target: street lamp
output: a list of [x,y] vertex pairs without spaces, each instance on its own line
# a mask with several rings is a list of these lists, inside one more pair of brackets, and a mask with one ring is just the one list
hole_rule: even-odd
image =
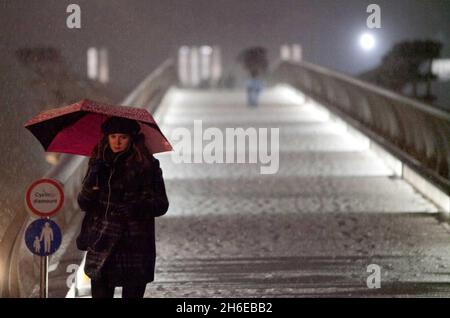
[[375,38],[372,34],[368,33],[365,33],[361,35],[359,41],[360,45],[364,50],[368,51],[374,48],[375,44]]

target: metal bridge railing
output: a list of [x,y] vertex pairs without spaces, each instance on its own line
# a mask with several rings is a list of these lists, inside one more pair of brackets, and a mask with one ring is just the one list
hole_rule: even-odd
[[272,70],[272,80],[290,84],[328,108],[386,148],[406,164],[445,193],[450,195],[450,114],[448,110],[425,104],[404,96],[357,79],[304,61],[296,63],[283,61],[278,63]]

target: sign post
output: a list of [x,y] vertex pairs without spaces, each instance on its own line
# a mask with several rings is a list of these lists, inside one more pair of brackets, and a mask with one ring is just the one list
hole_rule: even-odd
[[48,256],[43,256],[42,258],[41,256],[40,273],[40,298],[48,298]]
[[56,180],[50,179],[39,179],[31,184],[27,190],[25,199],[27,210],[35,216],[41,217],[30,224],[25,232],[25,244],[32,253],[41,257],[40,266],[40,298],[48,298],[48,256],[54,253],[60,246],[62,239],[61,231],[59,226],[49,218],[59,212],[63,205],[64,201],[64,194],[62,186]]

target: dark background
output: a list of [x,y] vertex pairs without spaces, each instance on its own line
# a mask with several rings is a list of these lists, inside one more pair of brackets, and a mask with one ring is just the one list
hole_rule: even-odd
[[[0,26],[2,30],[1,50],[12,50],[16,48],[48,45],[58,48],[72,69],[83,76],[86,72],[86,49],[91,46],[106,46],[109,50],[111,83],[126,91],[130,90],[152,70],[169,56],[175,56],[177,48],[182,45],[221,45],[226,67],[231,67],[235,57],[242,48],[255,44],[264,45],[269,49],[271,60],[278,57],[280,45],[284,43],[300,43],[303,47],[304,59],[315,63],[351,74],[355,74],[373,67],[378,64],[383,54],[398,40],[433,38],[444,42],[443,57],[450,57],[450,0],[390,0],[386,1],[342,0],[147,0],[91,0],[87,1],[43,0],[0,0]],[[67,29],[66,24],[66,8],[71,2],[81,6],[82,29]],[[372,2],[381,6],[381,29],[368,30],[366,26],[366,8]],[[371,31],[377,38],[378,43],[373,51],[365,52],[358,46],[358,36],[365,31]]]

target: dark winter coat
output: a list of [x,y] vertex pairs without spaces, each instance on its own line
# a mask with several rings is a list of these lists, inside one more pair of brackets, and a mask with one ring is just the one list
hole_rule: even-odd
[[[153,157],[150,167],[145,167],[141,164],[136,162],[129,164],[126,159],[131,155],[131,150],[126,151],[115,154],[108,147],[104,154],[105,164],[98,174],[98,179],[99,190],[94,190],[91,184],[84,183],[81,191],[78,196],[78,204],[86,214],[81,235],[86,238],[86,246],[87,252],[85,268],[85,273],[92,279],[97,279],[105,275],[112,286],[123,286],[124,282],[143,284],[154,280],[155,254],[155,227],[154,218],[163,215],[167,212],[169,205],[161,170],[159,160]],[[90,174],[91,165],[85,178]]]

